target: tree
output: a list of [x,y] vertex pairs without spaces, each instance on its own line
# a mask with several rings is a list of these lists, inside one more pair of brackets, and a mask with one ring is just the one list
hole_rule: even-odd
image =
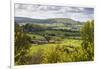
[[94,21],[93,20],[91,21],[87,21],[81,29],[81,36],[83,40],[82,45],[82,46],[88,54],[88,60],[93,60],[94,56]]
[[[30,47],[30,44],[31,38],[27,36],[25,32],[23,32],[23,28],[17,24],[15,24],[15,63],[18,64],[25,64],[26,63],[26,59],[25,58],[28,51]],[[23,59],[23,60],[22,61],[22,59]]]
[[51,39],[51,37],[47,35],[46,35],[44,37],[49,43]]

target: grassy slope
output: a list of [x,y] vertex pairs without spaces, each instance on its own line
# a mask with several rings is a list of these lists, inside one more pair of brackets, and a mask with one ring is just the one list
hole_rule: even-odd
[[33,53],[38,51],[38,49],[42,49],[47,50],[53,47],[60,46],[69,46],[80,47],[81,45],[82,40],[69,39],[64,39],[61,43],[57,44],[59,43],[51,44],[52,43],[38,45],[34,44],[32,44],[32,48],[31,46],[29,53],[31,54],[29,55],[33,55]]

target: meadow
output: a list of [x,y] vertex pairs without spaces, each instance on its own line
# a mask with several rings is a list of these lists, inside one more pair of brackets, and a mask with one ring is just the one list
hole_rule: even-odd
[[[94,59],[94,22],[93,20],[85,22],[86,23],[81,23],[72,21],[72,23],[70,20],[70,23],[60,23],[58,18],[58,23],[55,23],[55,22],[51,24],[47,23],[27,23],[23,24],[19,23],[15,23],[15,65],[19,65],[34,64],[39,64],[56,63],[75,62],[86,61],[93,61]],[[60,21],[65,21],[61,19]]]

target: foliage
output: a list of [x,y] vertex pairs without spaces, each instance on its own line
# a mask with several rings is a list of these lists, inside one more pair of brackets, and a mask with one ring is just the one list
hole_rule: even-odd
[[[18,24],[15,24],[15,64],[18,65],[35,64],[52,63],[56,63],[71,62],[86,61],[90,61],[94,59],[94,21],[88,21],[85,23],[80,25],[82,25],[82,26],[80,30],[72,29],[71,28],[72,27],[74,27],[74,23],[71,27],[69,23],[68,25],[70,28],[71,29],[66,29],[59,26],[59,28],[56,26],[47,26],[39,24],[29,24],[29,23],[22,26]],[[60,22],[63,20],[57,20]],[[75,23],[76,24],[75,27],[78,24],[79,23]],[[66,25],[65,27],[67,28]],[[54,29],[55,28],[57,29]]]
[[26,58],[26,53],[27,53],[30,46],[30,39],[31,41],[30,37],[27,36],[25,32],[24,34],[22,27],[20,27],[17,23],[15,26],[15,60],[16,64],[26,64],[25,60]]
[[94,21],[93,20],[91,21],[87,21],[83,27],[81,29],[81,34],[83,41],[82,45],[84,49],[85,49],[88,54],[88,60],[93,60],[94,58]]

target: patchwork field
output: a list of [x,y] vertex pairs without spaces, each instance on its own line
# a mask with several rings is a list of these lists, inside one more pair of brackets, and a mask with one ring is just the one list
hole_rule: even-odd
[[[15,23],[15,65],[35,64],[39,64],[54,63],[72,62],[89,61],[93,61],[94,59],[94,30],[93,32],[94,26],[93,21],[84,23],[82,23],[68,19],[69,22],[64,21],[61,19],[49,19],[44,22],[43,20],[44,23]],[[37,22],[39,21],[37,20],[36,20]],[[41,22],[42,22],[42,20],[40,20]],[[55,23],[55,22],[59,22],[57,23]],[[66,20],[65,18],[64,20]],[[49,20],[49,23],[48,21]]]

